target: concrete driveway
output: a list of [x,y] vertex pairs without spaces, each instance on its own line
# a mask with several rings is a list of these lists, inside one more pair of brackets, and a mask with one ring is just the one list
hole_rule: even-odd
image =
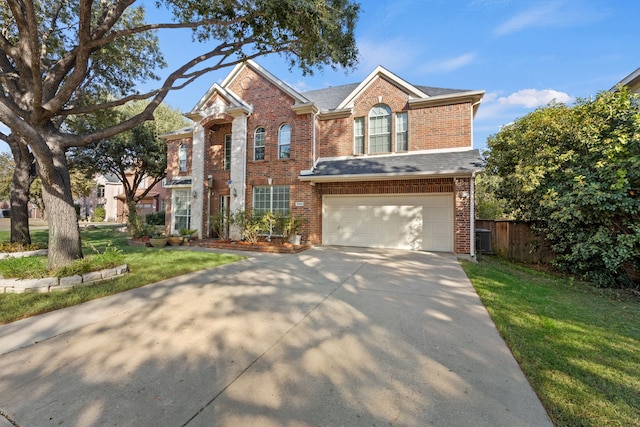
[[0,327],[0,380],[0,426],[300,426],[551,426],[547,416],[455,258],[448,254],[348,248],[318,247],[293,255],[252,254],[250,259],[235,264],[171,279],[121,294]]

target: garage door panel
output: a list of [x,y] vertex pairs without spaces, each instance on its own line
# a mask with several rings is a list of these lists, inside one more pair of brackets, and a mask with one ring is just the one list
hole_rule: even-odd
[[453,200],[450,194],[442,195],[401,195],[369,196],[324,196],[323,201],[323,244],[385,248],[443,251],[453,251]]

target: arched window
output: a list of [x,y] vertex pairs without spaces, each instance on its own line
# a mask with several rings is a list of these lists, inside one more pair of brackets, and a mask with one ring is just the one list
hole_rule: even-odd
[[179,148],[178,156],[179,166],[179,172],[183,172],[187,170],[187,147],[185,144],[181,144]]
[[259,127],[255,130],[254,137],[254,160],[265,160],[265,130],[263,127]]
[[391,152],[391,111],[389,107],[383,104],[378,104],[371,109],[369,113],[369,154]]
[[290,150],[291,132],[291,128],[289,124],[284,124],[279,128],[278,139],[278,159],[286,159],[290,158]]

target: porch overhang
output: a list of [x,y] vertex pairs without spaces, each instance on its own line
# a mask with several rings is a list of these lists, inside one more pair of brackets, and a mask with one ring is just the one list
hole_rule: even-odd
[[375,181],[411,179],[458,177],[470,177],[483,169],[483,161],[478,150],[466,150],[462,151],[401,154],[396,155],[356,157],[333,159],[319,159],[315,166],[312,170],[302,171],[298,177],[300,181],[313,183],[332,182]]

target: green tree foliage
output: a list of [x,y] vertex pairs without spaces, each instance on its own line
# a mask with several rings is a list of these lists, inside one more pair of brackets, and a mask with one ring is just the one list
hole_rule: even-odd
[[95,208],[95,209],[93,213],[92,220],[94,222],[103,222],[106,216],[106,211],[104,207],[105,206],[100,205]]
[[5,201],[9,199],[11,183],[13,174],[14,164],[13,160],[10,154],[4,152],[0,152],[0,201]]
[[[306,74],[324,66],[349,68],[355,65],[357,57],[354,30],[360,6],[351,0],[228,0],[204,2],[200,0],[156,0],[156,7],[172,12],[174,19],[152,24],[145,23],[145,10],[130,0],[7,0],[0,4],[0,121],[20,136],[19,142],[27,146],[34,157],[42,184],[42,197],[47,206],[49,231],[49,268],[55,268],[69,264],[82,255],[79,228],[75,216],[66,153],[70,147],[83,147],[112,138],[153,118],[154,111],[163,101],[169,91],[178,90],[208,72],[237,64],[247,59],[274,53],[282,54],[292,66],[299,66]],[[193,58],[176,68],[155,88],[143,94],[136,90],[140,83],[157,77],[157,67],[165,65],[158,47],[156,31],[173,31],[192,28],[194,41],[202,42],[200,52],[196,46]],[[144,110],[129,119],[82,134],[73,133],[67,125],[70,116],[110,114],[111,109],[135,100],[149,100]],[[8,141],[10,135],[0,132],[0,139]]]
[[[140,223],[136,209],[137,203],[143,199],[155,185],[165,177],[167,162],[167,142],[158,136],[184,127],[189,124],[179,111],[162,104],[154,112],[155,119],[141,124],[130,130],[126,131],[106,140],[81,148],[71,149],[70,160],[73,166],[82,169],[87,175],[114,174],[123,185],[130,226],[139,227]],[[108,125],[105,121],[115,123],[129,119],[144,110],[148,103],[144,101],[135,101],[121,107],[117,107],[107,115],[97,116],[86,116],[79,120],[74,120],[70,124],[78,133],[89,132],[96,128]],[[147,180],[146,187],[140,189],[143,180]]]
[[495,175],[487,174],[481,174],[476,177],[475,184],[475,219],[489,220],[510,219],[505,200],[498,197],[496,193],[501,184],[501,178]]
[[503,180],[496,194],[506,200],[518,219],[534,221],[551,242],[557,255],[556,262],[563,270],[583,275],[599,286],[633,286],[631,272],[640,268],[640,113],[639,109],[640,97],[621,88],[616,92],[602,92],[593,100],[580,100],[572,107],[554,104],[537,110],[509,125],[488,140],[489,151],[487,169],[489,173],[499,176]]

